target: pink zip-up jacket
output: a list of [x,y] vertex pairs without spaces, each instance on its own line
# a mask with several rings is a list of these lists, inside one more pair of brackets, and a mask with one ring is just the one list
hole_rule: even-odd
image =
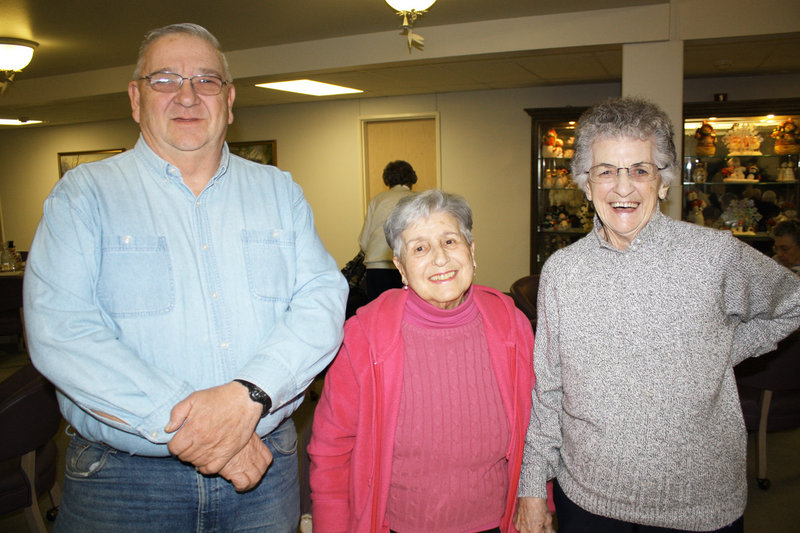
[[[385,521],[395,432],[402,388],[404,356],[401,334],[401,324],[408,293],[400,288],[386,292],[373,302],[362,308],[345,324],[343,344],[327,374],[320,402],[316,408],[309,448],[313,528],[315,533],[385,533],[390,530]],[[516,531],[512,524],[525,437],[530,416],[531,396],[534,380],[532,361],[533,337],[529,320],[515,307],[511,298],[491,288],[473,285],[474,299],[482,318],[491,358],[511,434],[507,451],[509,483],[506,508],[500,527],[502,532]]]

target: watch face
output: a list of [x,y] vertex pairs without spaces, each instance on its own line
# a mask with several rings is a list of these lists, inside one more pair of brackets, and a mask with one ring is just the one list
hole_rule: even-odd
[[244,386],[248,389],[250,399],[255,402],[263,405],[262,416],[265,416],[271,407],[271,399],[268,394],[252,383],[242,380],[237,380],[236,381]]

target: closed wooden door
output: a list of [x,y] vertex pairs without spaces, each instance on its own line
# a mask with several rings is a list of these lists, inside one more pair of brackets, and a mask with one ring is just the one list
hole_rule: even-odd
[[419,191],[439,187],[438,138],[438,122],[435,116],[403,119],[365,119],[363,123],[365,186],[365,207],[374,196],[387,189],[382,179],[383,170],[387,163],[396,160],[405,160],[413,167],[419,180],[412,190]]

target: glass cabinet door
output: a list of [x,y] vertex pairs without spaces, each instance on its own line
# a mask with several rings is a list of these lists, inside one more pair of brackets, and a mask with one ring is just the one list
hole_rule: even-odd
[[800,149],[800,136],[797,129],[800,124],[800,103],[796,101],[766,101],[711,104],[687,104],[684,115],[683,184],[682,218],[693,223],[731,231],[738,237],[765,253],[771,254],[772,242],[771,231],[778,222],[798,217],[800,167],[797,160]]
[[570,244],[590,231],[594,212],[583,191],[577,188],[572,179],[570,165],[573,150],[575,122],[585,108],[562,108],[526,109],[532,118],[532,163],[531,246],[531,274],[538,274],[547,257],[557,250]]

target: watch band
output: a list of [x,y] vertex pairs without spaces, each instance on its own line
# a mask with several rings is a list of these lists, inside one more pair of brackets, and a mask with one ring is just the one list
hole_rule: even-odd
[[267,415],[272,405],[271,399],[267,393],[253,383],[240,379],[234,379],[234,381],[239,383],[248,389],[249,396],[252,401],[262,404],[262,409],[261,418]]

